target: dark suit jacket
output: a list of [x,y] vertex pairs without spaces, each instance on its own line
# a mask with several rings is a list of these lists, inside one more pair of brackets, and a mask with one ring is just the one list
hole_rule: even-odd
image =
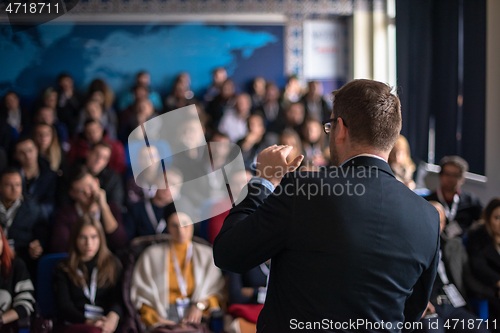
[[[249,184],[247,197],[230,212],[214,244],[214,264],[225,270],[242,273],[271,258],[271,271],[266,302],[258,320],[257,332],[288,332],[300,322],[320,322],[324,319],[342,323],[362,319],[372,322],[392,322],[395,327],[384,331],[397,332],[396,323],[419,321],[428,301],[437,270],[439,243],[439,219],[437,211],[423,199],[395,179],[387,163],[374,157],[362,157],[353,158],[341,168],[326,168],[320,173],[303,172],[286,175],[273,194],[261,184]],[[345,329],[330,329],[334,331],[353,331],[352,327]],[[363,331],[375,331],[363,326],[357,328]]]
[[472,272],[479,281],[491,288],[490,296],[494,297],[496,293],[496,285],[500,279],[500,255],[496,249],[494,242],[487,230],[485,225],[481,225],[480,227],[469,231],[469,234],[467,244],[467,251],[469,255],[469,261]]

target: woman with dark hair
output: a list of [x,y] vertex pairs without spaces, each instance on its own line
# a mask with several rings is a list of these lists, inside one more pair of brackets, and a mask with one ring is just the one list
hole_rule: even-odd
[[490,307],[490,317],[499,318],[500,314],[500,241],[500,198],[494,198],[488,204],[483,213],[483,217],[484,223],[477,228],[473,228],[469,232],[467,243],[467,249],[469,256],[470,267],[477,280],[483,283],[488,291],[486,296]]
[[106,244],[106,240],[101,223],[88,215],[83,215],[78,220],[71,233],[69,247],[68,258],[57,265],[55,270],[54,283],[55,298],[60,321],[58,324],[60,332],[82,332],[111,333],[115,331],[122,314],[122,310],[120,286],[121,265],[116,257],[111,253]]
[[17,332],[17,324],[18,320],[26,319],[30,317],[34,310],[35,301],[34,296],[34,288],[27,269],[24,262],[19,258],[14,256],[9,245],[2,228],[0,226],[0,332],[3,333]]

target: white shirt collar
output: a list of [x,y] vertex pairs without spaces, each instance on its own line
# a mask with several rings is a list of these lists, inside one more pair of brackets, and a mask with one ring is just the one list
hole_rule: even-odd
[[352,157],[342,163],[340,166],[341,167],[348,162],[355,158],[363,156],[376,158],[381,160],[387,163],[387,161],[383,158],[377,155],[365,153],[363,153]]

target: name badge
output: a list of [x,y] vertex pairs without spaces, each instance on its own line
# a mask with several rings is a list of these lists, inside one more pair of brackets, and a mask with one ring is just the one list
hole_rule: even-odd
[[466,305],[466,303],[454,284],[450,284],[443,286],[443,290],[444,290],[446,295],[454,307],[457,308]]
[[102,307],[97,306],[89,304],[85,304],[84,308],[85,310],[85,317],[86,319],[97,320],[103,317],[104,315],[104,311]]
[[189,305],[190,303],[190,299],[188,298],[183,298],[185,299],[179,298],[177,298],[176,301],[177,310],[179,318],[179,320],[182,320],[186,311],[185,311]]

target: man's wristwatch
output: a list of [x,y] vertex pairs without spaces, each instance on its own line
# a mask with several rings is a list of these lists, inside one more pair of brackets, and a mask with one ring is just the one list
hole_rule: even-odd
[[197,308],[202,311],[206,310],[207,307],[204,302],[197,302],[196,305]]

